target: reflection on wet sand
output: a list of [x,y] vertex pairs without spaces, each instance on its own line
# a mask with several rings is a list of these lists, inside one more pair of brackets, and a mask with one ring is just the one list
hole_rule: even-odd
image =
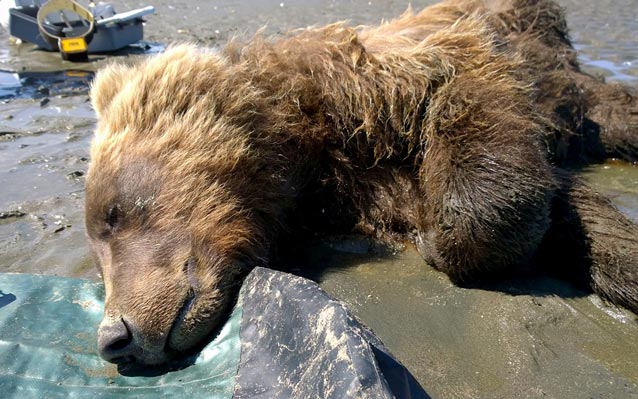
[[0,70],[0,100],[5,99],[27,98],[38,99],[45,98],[51,96],[66,96],[88,94],[89,85],[94,75],[93,71],[73,70],[68,70],[45,72],[13,72]]

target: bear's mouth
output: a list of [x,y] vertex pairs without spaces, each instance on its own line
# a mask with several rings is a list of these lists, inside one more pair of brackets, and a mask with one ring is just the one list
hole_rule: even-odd
[[175,319],[169,330],[165,346],[165,352],[169,353],[176,352],[176,349],[171,347],[171,343],[181,329],[184,322],[187,316],[193,307],[197,297],[195,290],[191,287],[188,291],[184,299],[184,301],[180,309],[177,314]]
[[196,268],[197,262],[195,257],[191,256],[184,262],[183,271],[189,286],[188,290],[172,324],[168,332],[164,350],[167,353],[171,353],[178,352],[177,348],[173,348],[171,344],[179,334],[180,331],[189,313],[193,308],[197,298],[197,292],[199,284],[196,274]]

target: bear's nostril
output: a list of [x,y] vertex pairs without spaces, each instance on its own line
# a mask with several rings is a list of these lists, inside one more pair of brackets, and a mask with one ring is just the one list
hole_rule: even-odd
[[119,358],[124,358],[132,356],[135,352],[136,348],[133,342],[133,337],[128,327],[122,318],[117,320],[113,320],[108,324],[103,323],[100,327],[98,334],[98,350],[101,357],[108,361],[113,361]]
[[110,344],[109,344],[107,349],[110,351],[117,351],[124,348],[129,345],[131,341],[130,336],[129,336],[122,338]]

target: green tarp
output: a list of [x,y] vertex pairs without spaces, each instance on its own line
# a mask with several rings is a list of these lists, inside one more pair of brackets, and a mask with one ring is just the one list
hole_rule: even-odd
[[15,398],[148,398],[171,397],[200,398],[231,398],[240,355],[239,328],[242,311],[236,308],[230,319],[215,340],[205,347],[193,365],[184,369],[157,376],[123,376],[118,373],[117,366],[103,361],[98,355],[96,349],[96,333],[103,311],[103,294],[102,285],[84,280],[44,276],[12,274],[0,274],[0,397],[4,399]]

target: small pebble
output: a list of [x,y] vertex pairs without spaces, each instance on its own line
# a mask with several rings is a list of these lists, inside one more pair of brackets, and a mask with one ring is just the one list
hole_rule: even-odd
[[74,171],[66,175],[69,177],[72,178],[78,178],[84,175],[84,172],[80,171]]

